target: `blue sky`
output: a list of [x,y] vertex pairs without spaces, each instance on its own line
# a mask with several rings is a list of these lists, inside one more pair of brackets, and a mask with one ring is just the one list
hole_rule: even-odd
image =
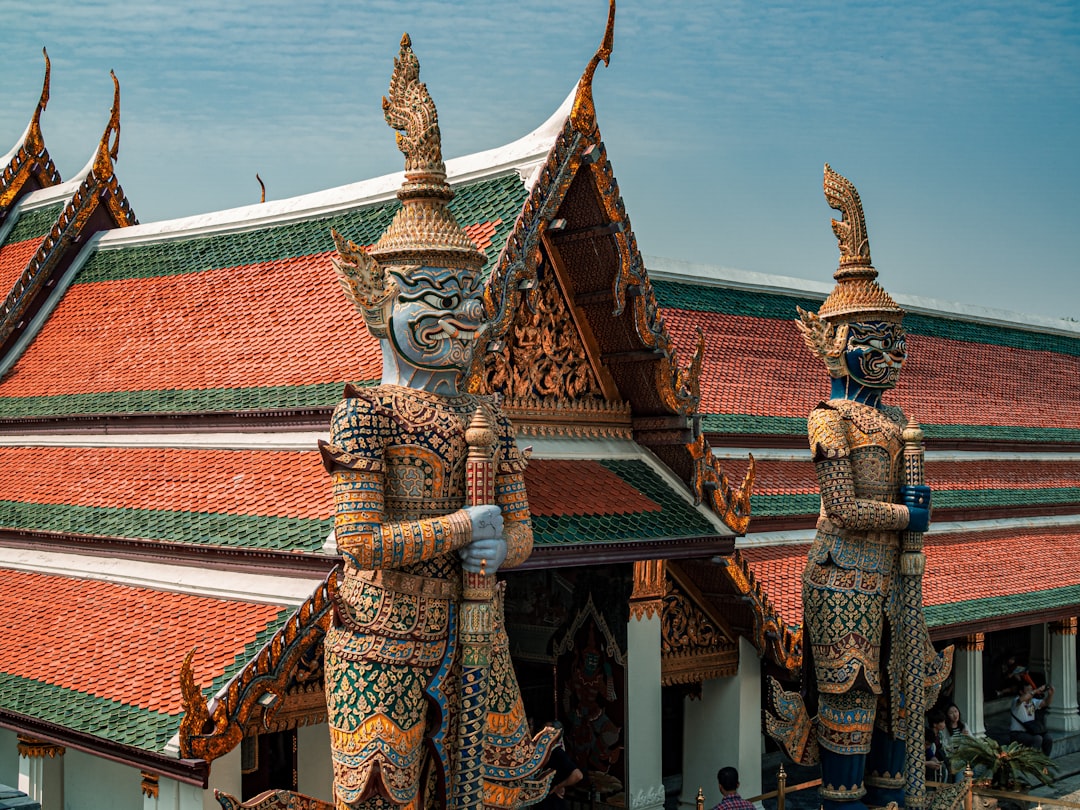
[[[744,0],[619,1],[612,65],[599,69],[594,84],[598,121],[643,253],[828,282],[838,256],[821,187],[822,164],[828,162],[857,185],[866,211],[873,259],[889,291],[1060,317],[1080,315],[1080,2],[882,2]],[[401,169],[401,159],[379,109],[402,31],[409,31],[439,113],[448,158],[515,140],[542,122],[568,93],[600,41],[606,16],[606,0],[479,0],[475,2],[179,0],[175,2],[4,0],[6,88],[0,100],[0,152],[14,143],[30,117],[40,89],[43,44],[53,60],[52,99],[42,121],[46,142],[63,176],[69,177],[87,161],[107,120],[113,68],[122,87],[122,134],[118,176],[141,221],[153,221],[257,202],[257,171],[276,200]]]

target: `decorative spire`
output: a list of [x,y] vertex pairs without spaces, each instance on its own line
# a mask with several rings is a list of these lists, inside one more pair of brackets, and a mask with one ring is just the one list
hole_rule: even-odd
[[590,134],[596,127],[596,117],[592,91],[592,83],[595,72],[601,60],[607,67],[613,48],[613,39],[616,5],[615,0],[610,0],[608,18],[604,36],[601,45],[588,64],[578,84],[577,92],[570,115],[571,122],[577,131]]
[[826,164],[824,168],[824,192],[829,205],[842,213],[842,220],[832,220],[832,228],[838,240],[841,255],[838,269],[834,274],[837,284],[818,312],[818,316],[823,320],[849,322],[874,320],[900,322],[905,312],[876,281],[878,273],[871,263],[868,235],[861,200],[853,184]]
[[436,108],[424,83],[419,81],[419,63],[411,48],[411,40],[407,33],[402,36],[399,55],[395,60],[388,93],[382,102],[386,123],[397,131],[396,142],[405,157],[405,181],[397,194],[403,205],[389,227],[369,252],[380,265],[425,265],[477,271],[485,264],[486,258],[455,220],[447,205],[455,194],[446,181],[445,165],[441,155],[441,139]]
[[117,160],[120,136],[120,90],[119,83],[114,71],[109,71],[114,85],[114,96],[110,114],[110,118],[99,144],[93,167],[96,174],[101,177],[106,178],[112,175],[113,169],[113,161]]
[[50,95],[51,62],[44,46],[42,50],[45,61],[45,74],[41,93],[38,104],[33,114],[29,131],[24,144],[32,154],[38,155],[44,148],[44,141],[40,126],[40,115],[46,109]]

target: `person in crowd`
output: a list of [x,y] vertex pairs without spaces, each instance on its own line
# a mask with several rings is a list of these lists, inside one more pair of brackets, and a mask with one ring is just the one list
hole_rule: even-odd
[[1053,686],[1047,685],[1035,689],[1030,684],[1024,683],[1021,687],[1019,693],[1012,703],[1010,711],[1010,740],[1040,750],[1049,757],[1054,741],[1036,714],[1042,709],[1048,708],[1052,700],[1054,692]]
[[754,810],[754,806],[748,801],[742,798],[738,792],[739,784],[739,777],[737,769],[730,766],[719,768],[717,775],[718,785],[723,798],[712,810]]
[[996,691],[996,696],[1017,695],[1023,685],[1028,684],[1033,689],[1037,688],[1035,682],[1025,666],[1019,663],[1015,655],[1010,654],[1003,659],[1000,668],[998,685]]
[[945,723],[944,730],[940,736],[947,757],[946,762],[950,764],[950,770],[954,771],[952,775],[953,781],[960,781],[962,777],[962,769],[953,768],[950,760],[955,750],[960,737],[965,736],[972,736],[963,720],[959,708],[954,704],[949,704],[945,711]]
[[[565,790],[580,782],[584,777],[583,773],[575,762],[566,751],[561,739],[559,744],[552,749],[548,761],[548,767],[553,768],[555,772],[548,795],[534,807],[544,810],[566,810],[568,804],[565,798]],[[560,723],[554,721],[546,724],[554,728],[562,728]]]
[[932,781],[945,782],[949,781],[948,758],[944,743],[944,736],[946,725],[946,715],[938,709],[928,714],[927,718],[926,739],[926,763],[927,779]]

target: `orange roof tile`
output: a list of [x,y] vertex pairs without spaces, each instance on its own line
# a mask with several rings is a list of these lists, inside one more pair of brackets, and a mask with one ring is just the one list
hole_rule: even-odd
[[569,460],[535,459],[528,464],[525,474],[530,510],[534,516],[581,515],[615,515],[662,511],[662,507],[601,464],[590,460]]
[[13,622],[13,631],[0,635],[0,672],[39,681],[166,714],[180,714],[181,704],[178,675],[184,655],[194,646],[198,646],[195,674],[201,686],[207,687],[265,627],[281,615],[284,608],[151,590],[110,583],[0,569],[0,613]]
[[220,513],[315,519],[328,519],[332,510],[330,483],[316,450],[305,452],[143,448],[0,447],[0,501],[59,504],[82,506]]
[[6,296],[12,289],[44,240],[44,237],[38,237],[11,244],[6,244],[0,247],[0,296]]

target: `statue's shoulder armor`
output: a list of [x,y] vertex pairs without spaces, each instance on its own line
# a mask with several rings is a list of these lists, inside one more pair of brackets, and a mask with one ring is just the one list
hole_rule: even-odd
[[336,466],[357,469],[373,467],[381,470],[383,445],[390,434],[393,417],[391,394],[378,388],[358,388],[347,386],[344,397],[336,407],[331,420],[331,442],[319,442],[324,464],[328,470]]
[[811,412],[808,418],[808,435],[810,447],[815,462],[827,459],[836,459],[848,457],[848,445],[845,414],[829,402],[821,402]]

